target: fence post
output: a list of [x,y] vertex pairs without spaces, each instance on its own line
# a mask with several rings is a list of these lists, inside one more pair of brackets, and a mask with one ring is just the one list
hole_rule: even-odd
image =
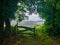
[[36,29],[35,31],[36,25],[34,28],[34,36],[36,36]]

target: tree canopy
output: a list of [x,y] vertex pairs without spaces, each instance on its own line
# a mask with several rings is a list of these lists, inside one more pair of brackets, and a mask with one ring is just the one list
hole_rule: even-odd
[[[25,16],[25,13],[28,12],[29,14],[36,13],[34,14],[39,13],[39,16],[45,19],[46,21],[45,20],[45,25],[49,25],[47,26],[49,27],[45,26],[48,28],[46,29],[50,35],[52,35],[56,36],[57,34],[59,37],[60,31],[60,5],[59,7],[60,3],[60,0],[0,0],[0,31],[3,30],[4,30],[4,21],[6,26],[5,30],[9,32],[11,32],[11,27],[10,29],[11,25],[10,22],[12,19],[15,19],[15,16],[19,18],[20,22],[21,21],[24,19],[26,19],[24,18],[28,16]],[[18,7],[18,3],[20,3],[19,5]],[[51,33],[52,34],[50,34],[50,33]]]

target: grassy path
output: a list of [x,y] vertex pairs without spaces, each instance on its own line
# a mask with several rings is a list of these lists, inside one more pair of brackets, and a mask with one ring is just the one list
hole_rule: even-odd
[[[35,37],[27,35],[23,34],[25,35],[21,34],[17,35],[16,37],[12,37],[12,35],[10,39],[6,38],[3,43],[2,45],[60,45],[60,37],[59,39],[55,39],[51,37],[50,38],[47,34],[46,36],[46,32],[45,34],[42,30],[41,33],[39,29],[37,32],[36,30],[36,34],[37,34]],[[30,31],[30,33],[31,33],[31,32]]]
[[60,45],[60,42],[59,42],[56,40],[52,38],[47,38],[47,39],[43,37],[40,37],[40,40],[38,40],[32,37],[28,37],[22,36],[17,38],[13,37],[12,36],[11,41],[10,43],[9,39],[6,39],[3,44],[4,45]]

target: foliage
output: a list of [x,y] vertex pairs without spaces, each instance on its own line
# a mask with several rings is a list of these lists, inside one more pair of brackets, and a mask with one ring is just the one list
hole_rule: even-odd
[[[45,4],[44,5],[42,5],[42,8],[40,8],[41,9],[41,11],[39,11],[41,17],[43,18],[46,19],[45,25],[46,25],[47,28],[47,31],[48,31],[49,35],[51,35],[51,36],[59,36],[60,35],[60,26],[59,25],[60,23],[57,22],[60,22],[59,18],[60,16],[59,15],[60,15],[59,11],[60,12],[59,10],[60,9],[60,6],[57,5],[60,5],[60,3],[59,3],[60,1],[57,0],[49,0],[45,2]],[[49,26],[47,27],[47,25]],[[49,27],[49,28],[48,28]]]
[[[59,25],[60,23],[59,17],[60,17],[59,15],[60,15],[59,11],[60,12],[60,6],[59,6],[60,5],[60,1],[59,0],[33,0],[34,1],[30,0],[31,1],[31,4],[30,7],[32,7],[32,5],[37,5],[37,11],[40,14],[40,17],[44,18],[46,21],[45,21],[45,24],[47,28],[46,29],[50,36],[51,35],[51,36],[59,36],[60,35],[60,26]],[[28,3],[29,4],[29,3]],[[29,6],[29,5],[28,6]],[[32,9],[32,8],[31,9]]]
[[24,3],[22,2],[23,3],[19,2],[18,4],[18,8],[16,12],[15,11],[15,16],[18,21],[22,21],[23,19],[28,18],[25,14],[26,13],[26,9],[24,8],[26,8]]
[[[40,27],[40,28],[38,28],[38,30],[44,30],[42,32],[47,31],[49,35],[51,35],[51,36],[60,36],[60,0],[0,0],[0,39],[2,39],[3,40],[4,35],[8,35],[9,36],[7,33],[9,33],[11,31],[11,25],[10,22],[12,19],[15,19],[15,15],[16,15],[16,18],[19,18],[19,21],[21,21],[26,18],[27,16],[25,16],[25,13],[28,11],[29,14],[31,15],[32,13],[35,13],[35,10],[37,11],[37,13],[39,13],[40,14],[40,17],[44,18],[46,21],[45,21],[45,25]],[[17,3],[21,3],[21,5],[20,6],[17,5]],[[6,26],[6,28],[4,29],[4,22]],[[5,31],[7,31],[5,32]],[[6,32],[8,32],[6,33]],[[3,35],[3,36],[2,36]]]

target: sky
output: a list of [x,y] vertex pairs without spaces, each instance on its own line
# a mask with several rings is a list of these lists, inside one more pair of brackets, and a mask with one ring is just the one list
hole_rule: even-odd
[[[38,12],[37,14],[32,13],[34,14],[30,15],[27,13],[26,12],[26,16],[28,16],[28,19],[23,20],[22,22],[25,21],[46,21],[40,17],[39,16]],[[12,20],[11,23],[11,25],[13,25],[17,24],[16,20]]]
[[32,13],[34,14],[30,15],[27,13],[26,12],[26,16],[28,16],[28,20],[26,19],[23,21],[36,21],[43,20],[41,17],[40,18],[38,13],[36,14]]

